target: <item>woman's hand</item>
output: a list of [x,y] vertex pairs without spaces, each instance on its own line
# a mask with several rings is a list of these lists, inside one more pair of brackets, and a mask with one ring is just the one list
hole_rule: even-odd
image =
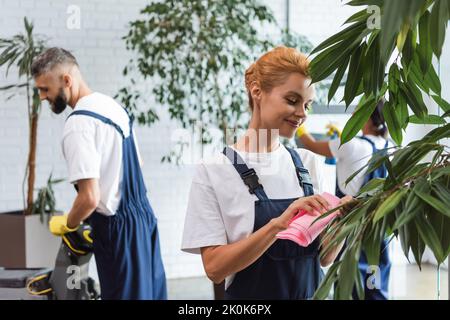
[[347,195],[340,199],[339,206],[341,205],[345,205],[340,209],[340,215],[348,213],[354,206],[357,202],[356,201],[352,196],[348,195]]
[[329,204],[325,198],[320,195],[312,195],[314,196],[303,197],[296,200],[278,217],[271,220],[271,222],[277,230],[281,231],[285,230],[288,226],[291,220],[300,210],[304,210],[310,213],[312,213],[318,216],[323,213],[331,209]]

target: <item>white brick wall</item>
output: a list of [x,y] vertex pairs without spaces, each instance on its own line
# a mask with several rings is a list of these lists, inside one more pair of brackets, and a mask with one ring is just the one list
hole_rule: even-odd
[[317,1],[307,0],[291,0],[291,9],[290,20],[291,28],[301,34],[305,35],[316,45],[330,36],[334,34],[340,29],[343,22],[352,14],[356,12],[355,7],[345,6],[343,5],[348,1],[330,0],[321,0]]

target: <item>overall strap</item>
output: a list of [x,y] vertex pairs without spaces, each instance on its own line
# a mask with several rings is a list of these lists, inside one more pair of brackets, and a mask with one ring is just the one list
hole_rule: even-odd
[[314,191],[311,179],[309,172],[304,166],[298,153],[294,150],[288,147],[285,148],[290,152],[288,153],[290,153],[294,163],[296,170],[296,171],[300,186],[302,187],[305,196],[310,196],[314,194]]
[[368,138],[364,136],[358,136],[359,139],[367,141],[371,145],[373,153],[375,153],[377,150],[374,142]]
[[[73,112],[67,117],[67,119],[75,115],[83,115],[92,117],[112,126],[119,132],[123,139],[125,136],[121,127],[108,118],[101,115],[97,113],[86,110],[78,110]],[[130,129],[131,131],[131,126]]]
[[250,194],[255,194],[259,200],[267,200],[268,198],[266,194],[262,185],[260,184],[259,179],[254,169],[248,167],[240,155],[233,149],[227,146],[223,149],[223,153],[230,161],[236,170],[239,174],[244,183],[248,187]]
[[[374,171],[367,175],[368,174],[365,175],[362,186],[363,186],[375,178],[385,178],[387,175],[387,169],[384,163],[381,166]],[[370,143],[372,147],[372,155],[380,151],[386,150],[387,149],[389,140],[387,138],[383,149],[377,149],[374,142],[368,138],[364,136],[359,136],[358,138],[366,141]]]
[[132,131],[133,127],[134,119],[135,118],[133,114],[129,112],[126,108],[123,107],[123,109],[126,113],[128,115],[129,121],[130,135],[132,135]]
[[374,142],[368,138],[364,136],[358,136],[359,139],[364,140],[370,143],[372,147],[373,152],[374,152],[382,150],[387,149],[389,140],[387,138],[385,144],[383,148],[384,149],[377,149]]

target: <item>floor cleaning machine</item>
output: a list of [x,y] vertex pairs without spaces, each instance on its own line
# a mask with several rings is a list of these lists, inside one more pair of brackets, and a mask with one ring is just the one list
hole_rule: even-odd
[[93,255],[93,251],[91,233],[91,228],[88,223],[84,223],[77,231],[62,236],[62,242],[57,255],[54,269],[0,269],[0,299],[17,300],[15,299],[28,300],[88,300],[99,299],[99,285],[89,275],[89,263]]

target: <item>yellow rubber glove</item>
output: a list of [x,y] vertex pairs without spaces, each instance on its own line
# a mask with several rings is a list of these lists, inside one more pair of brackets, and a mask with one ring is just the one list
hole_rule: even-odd
[[298,128],[296,133],[298,137],[302,137],[305,134],[309,133],[307,129],[305,124],[303,124]]
[[330,131],[328,131],[327,135],[331,136],[336,132],[338,135],[338,137],[341,137],[341,133],[342,133],[340,129],[334,124],[332,123],[330,123],[326,125],[326,128]]
[[52,216],[52,217],[49,222],[49,228],[51,233],[57,236],[61,236],[67,233],[76,231],[78,229],[78,225],[77,227],[72,229],[67,226],[67,219],[68,215],[60,215],[58,216]]

